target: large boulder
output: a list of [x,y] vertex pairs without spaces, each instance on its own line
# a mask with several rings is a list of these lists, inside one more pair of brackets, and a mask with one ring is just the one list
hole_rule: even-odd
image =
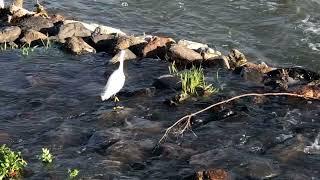
[[171,46],[169,50],[170,55],[169,55],[171,60],[174,61],[175,61],[180,64],[186,64],[194,62],[199,61],[201,62],[203,59],[201,55],[195,51],[191,49],[190,50],[187,46],[176,44],[175,44]]
[[171,44],[175,43],[175,42],[172,38],[164,37],[153,37],[145,46],[143,49],[143,57],[157,58],[164,59],[167,52]]
[[24,37],[19,40],[23,43],[27,43],[30,44],[34,41],[42,40],[42,41],[47,39],[48,37],[44,34],[40,32],[30,29],[31,30],[29,30],[24,33]]
[[107,52],[111,53],[114,51],[114,47],[117,41],[118,35],[116,34],[102,34],[101,29],[100,27],[97,27],[91,35],[91,41],[90,45],[91,45],[99,52]]
[[12,24],[13,24],[20,27],[23,31],[26,31],[32,29],[36,31],[41,31],[42,29],[46,29],[54,27],[54,23],[49,19],[41,17],[42,16],[26,16],[28,17],[17,18],[19,19],[14,19],[12,20]]
[[115,49],[116,51],[126,49],[134,48],[134,46],[143,46],[147,43],[144,39],[144,38],[137,37],[133,36],[120,36],[117,41],[116,46],[115,44]]
[[82,23],[78,22],[73,22],[75,23],[70,23],[62,25],[58,34],[58,39],[63,43],[66,38],[75,37],[90,37],[92,32],[85,27]]
[[87,44],[81,37],[77,37],[73,36],[74,37],[67,38],[66,41],[66,45],[67,49],[69,49],[72,53],[77,54],[96,53],[94,52],[96,52],[94,48]]
[[0,43],[11,42],[15,41],[19,37],[21,33],[21,29],[19,27],[15,26],[11,26],[9,27],[5,27],[1,28],[0,26]]

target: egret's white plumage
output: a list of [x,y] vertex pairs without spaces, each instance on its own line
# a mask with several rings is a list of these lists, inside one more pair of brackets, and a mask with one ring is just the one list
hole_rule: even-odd
[[119,58],[120,63],[119,68],[112,73],[109,78],[105,87],[104,88],[103,92],[101,93],[101,97],[102,101],[106,100],[120,91],[124,85],[125,81],[125,76],[123,70],[123,66],[125,54],[125,50],[121,50]]
[[3,9],[4,7],[4,0],[0,0],[0,8]]

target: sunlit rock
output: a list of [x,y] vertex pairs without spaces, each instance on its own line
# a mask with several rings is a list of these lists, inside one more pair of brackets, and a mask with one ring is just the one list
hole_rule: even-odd
[[85,27],[82,23],[78,22],[73,22],[75,23],[68,23],[61,26],[58,35],[59,40],[63,43],[66,38],[75,37],[87,37],[91,36],[92,31],[91,31]]
[[145,46],[143,49],[143,57],[156,58],[165,59],[166,54],[171,44],[175,43],[175,41],[171,38],[163,37],[159,37],[155,36],[150,39],[150,40]]
[[43,43],[45,41],[43,40],[49,39],[47,38],[49,37],[44,34],[40,32],[30,29],[31,30],[26,31],[24,34],[23,38],[20,39],[21,42],[24,43],[30,44],[35,41],[40,40],[41,42],[41,39]]
[[72,53],[77,54],[81,54],[94,53],[96,52],[94,48],[89,45],[80,37],[74,37],[74,36],[70,38],[67,38],[66,43],[66,48],[70,50]]
[[4,43],[11,42],[15,41],[19,37],[21,33],[21,29],[19,27],[15,26],[11,26],[9,27],[3,27],[1,28],[0,26],[0,43]]

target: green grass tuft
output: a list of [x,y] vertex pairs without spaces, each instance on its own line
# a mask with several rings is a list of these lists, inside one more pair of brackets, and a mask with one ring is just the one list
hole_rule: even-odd
[[170,74],[173,74],[179,77],[180,77],[182,85],[182,90],[181,94],[183,97],[192,96],[199,96],[198,92],[201,91],[205,93],[203,94],[211,94],[219,91],[218,90],[218,89],[213,87],[212,84],[208,84],[205,80],[204,72],[202,67],[196,67],[194,66],[190,69],[186,69],[182,71],[179,72],[176,67],[174,62],[169,66],[169,70]]

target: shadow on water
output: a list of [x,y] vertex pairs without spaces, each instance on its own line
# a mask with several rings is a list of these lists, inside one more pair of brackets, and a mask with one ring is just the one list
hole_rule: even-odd
[[[224,88],[214,97],[197,101],[189,101],[178,107],[168,107],[163,103],[165,99],[173,96],[176,92],[152,88],[154,78],[168,73],[167,63],[151,59],[126,62],[127,82],[119,96],[124,109],[117,112],[112,110],[113,102],[101,102],[99,95],[106,82],[106,78],[118,65],[106,65],[110,56],[103,54],[76,56],[66,55],[57,49],[53,48],[46,51],[38,49],[29,56],[21,56],[18,50],[2,52],[0,56],[0,144],[6,143],[15,149],[21,151],[28,162],[28,179],[66,179],[67,168],[78,168],[83,179],[180,179],[190,176],[197,170],[205,168],[223,168],[231,172],[235,178],[252,179],[278,178],[287,179],[307,179],[320,177],[319,150],[305,154],[305,148],[312,145],[317,137],[320,129],[319,116],[320,103],[293,98],[275,97],[264,99],[242,99],[207,112],[195,118],[196,122],[206,122],[193,129],[196,136],[190,132],[179,138],[172,137],[158,148],[154,149],[165,128],[184,115],[226,98],[259,89],[262,85],[246,82],[236,75],[221,71],[219,76]],[[308,28],[319,29],[319,7],[314,6],[316,1],[258,1],[245,0],[237,1],[208,1],[204,0],[199,3],[195,1],[128,1],[128,7],[123,7],[119,1],[93,1],[89,3],[85,1],[49,1],[47,5],[63,12],[72,12],[68,15],[124,28],[133,33],[145,32],[166,34],[178,38],[187,38],[208,43],[223,51],[236,47],[243,49],[253,61],[265,61],[270,64],[291,65],[300,65],[319,71],[318,61],[320,53],[307,44],[316,44],[314,31],[310,32]],[[49,147],[56,158],[52,167],[44,167],[37,158],[42,147]],[[214,81],[216,69],[206,68],[208,80]],[[309,15],[308,21],[302,21]],[[224,116],[226,112],[233,116]]]

